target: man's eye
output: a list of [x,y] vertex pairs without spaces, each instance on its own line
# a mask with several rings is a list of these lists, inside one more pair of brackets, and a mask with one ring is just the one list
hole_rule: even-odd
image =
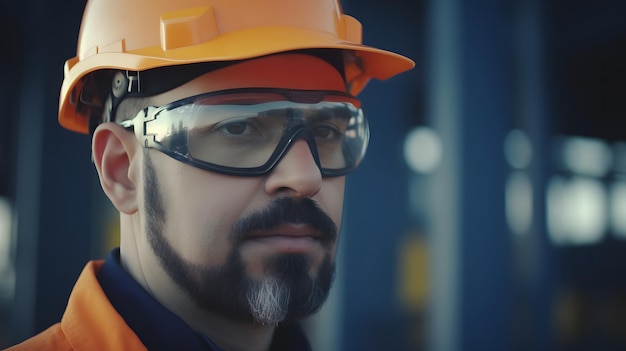
[[313,130],[313,133],[316,138],[316,139],[320,139],[326,141],[331,141],[336,139],[340,137],[341,133],[336,127],[329,125],[318,125],[320,126],[316,126]]
[[243,134],[246,130],[247,126],[247,124],[242,122],[239,122],[235,123],[231,123],[221,128],[229,134],[235,135],[239,135]]
[[260,134],[259,130],[253,124],[248,121],[244,120],[239,120],[226,123],[218,127],[218,131],[226,136],[232,137],[243,136],[251,136]]

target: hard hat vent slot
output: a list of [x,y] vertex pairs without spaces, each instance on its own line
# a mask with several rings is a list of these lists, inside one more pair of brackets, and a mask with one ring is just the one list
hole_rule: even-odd
[[205,7],[193,8],[172,12],[166,13],[161,16],[161,48],[165,51],[200,44],[211,40],[219,35],[215,16],[212,7]]

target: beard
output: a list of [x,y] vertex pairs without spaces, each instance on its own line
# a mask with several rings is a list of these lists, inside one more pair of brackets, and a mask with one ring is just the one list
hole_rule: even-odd
[[[145,174],[146,180],[144,191],[146,216],[149,242],[162,267],[174,282],[203,310],[213,312],[232,319],[270,325],[294,321],[308,316],[318,311],[328,296],[335,273],[335,267],[329,248],[337,239],[337,228],[332,219],[321,210],[313,200],[307,198],[298,200],[287,197],[276,198],[266,209],[241,218],[234,224],[230,235],[231,249],[224,264],[214,267],[207,267],[189,262],[171,247],[164,234],[166,212],[155,171],[148,153],[146,152]],[[247,273],[238,245],[248,233],[257,230],[266,230],[285,222],[304,224],[311,226],[324,235],[319,240],[326,250],[322,262],[315,275],[310,274],[311,262],[309,256],[299,253],[287,253],[277,254],[264,261],[264,278],[255,279]]]

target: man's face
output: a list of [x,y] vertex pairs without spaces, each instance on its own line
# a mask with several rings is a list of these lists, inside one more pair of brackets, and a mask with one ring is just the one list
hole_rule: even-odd
[[[144,150],[144,210],[143,223],[145,234],[140,255],[147,255],[160,264],[152,269],[167,277],[200,308],[232,318],[266,324],[274,324],[287,320],[302,318],[316,311],[326,298],[333,278],[339,226],[341,221],[344,185],[344,177],[322,178],[306,141],[298,140],[271,173],[261,177],[240,177],[221,175],[192,167],[151,149]],[[311,56],[295,55],[282,55],[247,62],[209,73],[179,88],[156,97],[156,103],[161,104],[202,93],[240,87],[268,87],[293,89],[344,90],[342,79],[332,66]]]

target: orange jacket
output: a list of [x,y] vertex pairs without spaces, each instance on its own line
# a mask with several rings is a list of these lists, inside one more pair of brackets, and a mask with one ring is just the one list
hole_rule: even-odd
[[78,351],[113,350],[148,351],[145,347],[108,300],[97,279],[96,275],[103,265],[103,261],[92,261],[84,268],[70,296],[66,310],[60,322],[56,324],[39,334],[5,351],[35,350],[40,351],[67,351],[74,350]]

